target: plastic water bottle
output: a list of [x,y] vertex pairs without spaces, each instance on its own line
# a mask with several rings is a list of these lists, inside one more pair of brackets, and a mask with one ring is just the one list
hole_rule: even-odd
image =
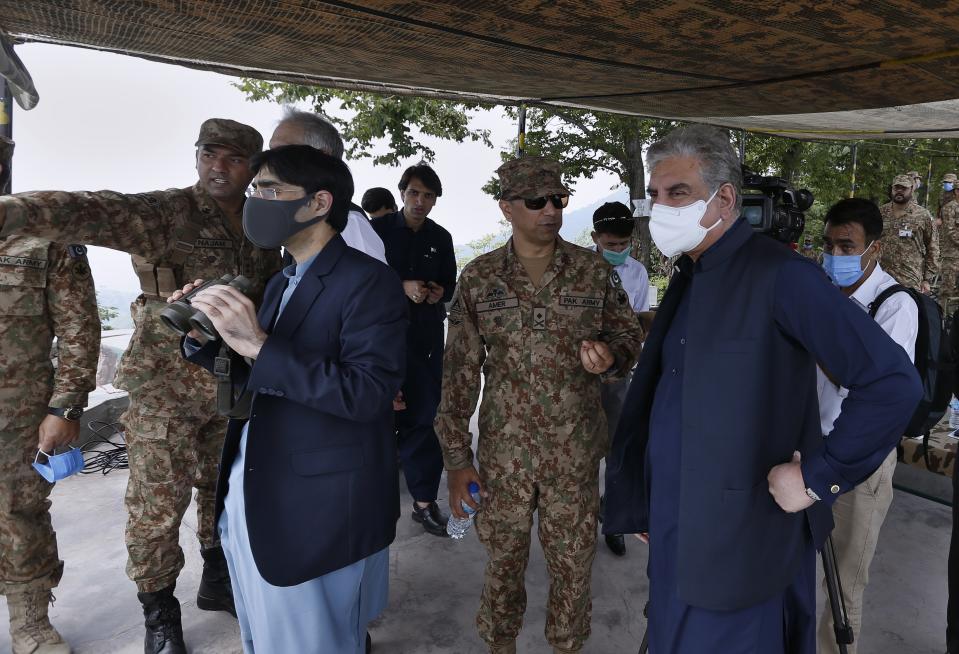
[[[453,539],[462,539],[470,529],[475,515],[475,510],[465,502],[461,500],[461,507],[468,517],[461,519],[451,514],[447,523],[447,533]],[[470,482],[468,489],[472,498],[478,505],[481,501],[479,492],[481,487],[475,482]]]
[[959,400],[954,395],[950,402],[949,427],[954,430],[959,429]]

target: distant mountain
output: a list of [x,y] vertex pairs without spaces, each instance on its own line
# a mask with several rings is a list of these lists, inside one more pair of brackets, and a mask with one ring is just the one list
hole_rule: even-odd
[[586,230],[592,230],[592,216],[596,209],[607,202],[618,201],[630,206],[628,190],[624,189],[615,191],[591,204],[568,213],[564,213],[563,220],[563,227],[560,233],[563,238],[569,241],[574,241]]

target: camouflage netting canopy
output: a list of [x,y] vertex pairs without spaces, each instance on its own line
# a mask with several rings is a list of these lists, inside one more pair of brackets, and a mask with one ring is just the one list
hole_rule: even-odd
[[350,2],[295,0],[0,0],[0,28],[17,39],[91,47],[237,75],[357,89],[451,97],[470,101],[548,103],[640,115],[690,119],[787,135],[835,138],[889,138],[908,135],[959,137],[959,2],[858,0],[849,2],[742,0],[656,0],[615,2],[611,0],[354,0]]

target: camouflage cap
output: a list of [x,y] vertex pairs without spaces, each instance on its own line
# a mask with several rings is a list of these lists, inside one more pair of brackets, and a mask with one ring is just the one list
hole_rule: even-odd
[[0,162],[4,162],[9,161],[12,157],[15,145],[14,141],[8,138],[0,136]]
[[901,174],[896,176],[892,182],[893,186],[899,185],[908,188],[913,188],[915,181],[913,177],[908,174]]
[[229,119],[211,118],[203,122],[201,126],[199,136],[195,144],[196,146],[207,145],[218,145],[228,147],[247,157],[254,155],[262,151],[263,139],[259,132],[253,128],[244,124]]
[[496,171],[499,177],[501,190],[500,197],[504,199],[513,197],[528,198],[533,198],[551,194],[570,194],[569,189],[563,185],[561,178],[562,170],[559,163],[542,157],[525,156],[507,162],[501,165]]
[[947,173],[942,177],[942,182],[949,182],[955,184],[959,179],[955,173]]

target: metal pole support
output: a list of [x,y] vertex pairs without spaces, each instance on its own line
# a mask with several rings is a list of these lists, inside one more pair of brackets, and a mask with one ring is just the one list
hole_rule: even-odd
[[517,149],[516,153],[517,157],[521,157],[525,155],[526,127],[526,119],[527,109],[525,105],[520,105],[518,117],[518,128]]

